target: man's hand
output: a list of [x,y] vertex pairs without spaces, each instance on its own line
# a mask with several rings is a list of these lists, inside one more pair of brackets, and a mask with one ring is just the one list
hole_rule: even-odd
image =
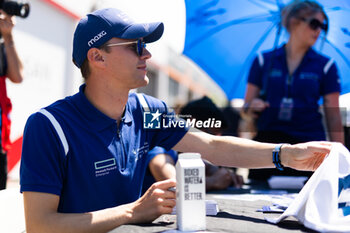
[[136,223],[140,223],[151,222],[161,215],[164,214],[170,214],[173,208],[176,204],[176,196],[175,192],[167,190],[170,188],[176,186],[176,181],[173,179],[169,179],[163,181],[157,182],[152,185],[141,198],[134,202],[130,204],[132,211],[132,222]]
[[330,142],[306,142],[308,143],[303,143],[292,145],[283,145],[280,156],[282,165],[290,167],[299,170],[310,170],[314,171],[319,167],[328,153],[330,152],[332,143]]

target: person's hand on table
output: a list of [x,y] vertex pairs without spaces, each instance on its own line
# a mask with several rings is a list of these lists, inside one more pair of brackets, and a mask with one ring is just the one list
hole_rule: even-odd
[[228,169],[224,168],[219,168],[209,176],[206,176],[206,190],[218,190],[225,189],[231,185],[232,183],[232,178],[231,174]]
[[244,182],[244,181],[242,176],[235,173],[236,172],[231,171],[232,182],[232,186],[234,186],[236,188],[241,188],[243,186]]
[[214,172],[211,176],[207,176],[206,179],[206,186],[207,190],[220,190],[225,189],[232,185],[233,186],[237,188],[240,188],[243,184],[243,177],[236,174],[231,170],[226,168],[219,168],[218,170]]
[[330,152],[332,144],[331,142],[309,142],[305,143],[301,143],[293,145],[283,145],[282,150],[281,157],[281,161],[282,165],[290,167],[299,170],[309,170],[313,171],[317,169],[321,164],[328,153]]
[[131,214],[132,222],[137,223],[142,223],[151,222],[163,214],[170,214],[173,208],[176,204],[176,193],[167,189],[171,188],[176,186],[176,182],[174,178],[154,183],[146,192],[143,196],[136,201],[130,204],[132,212]]

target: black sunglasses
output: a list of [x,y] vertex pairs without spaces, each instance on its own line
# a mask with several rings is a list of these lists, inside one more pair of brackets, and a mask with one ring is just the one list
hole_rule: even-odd
[[316,29],[320,28],[326,32],[327,32],[328,28],[328,24],[320,22],[318,19],[314,18],[308,18],[310,19],[303,18],[299,18],[303,21],[307,23],[308,23],[309,27],[313,30],[318,30]]
[[146,43],[141,40],[143,39],[138,39],[140,40],[130,42],[126,42],[116,43],[108,44],[105,46],[109,47],[123,45],[130,45],[130,44],[134,45],[135,51],[138,56],[142,56],[143,54],[143,48],[146,48]]

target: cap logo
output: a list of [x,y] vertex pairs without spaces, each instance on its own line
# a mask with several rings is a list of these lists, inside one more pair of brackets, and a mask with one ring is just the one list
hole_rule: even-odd
[[108,34],[103,30],[104,31],[102,31],[95,36],[90,40],[89,39],[88,46],[90,47],[100,39],[104,36]]
[[117,16],[126,23],[132,23],[132,21],[128,16],[128,15],[123,12],[122,12],[117,15]]

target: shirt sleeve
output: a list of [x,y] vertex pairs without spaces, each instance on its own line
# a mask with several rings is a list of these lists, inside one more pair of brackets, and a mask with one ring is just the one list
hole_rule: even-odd
[[250,69],[248,79],[248,83],[254,84],[260,88],[262,88],[263,84],[262,83],[262,76],[263,70],[262,72],[262,67],[259,63],[258,55],[254,60]]
[[151,150],[148,153],[148,159],[147,157],[148,162],[147,164],[156,156],[159,154],[168,154],[174,161],[175,163],[177,160],[177,152],[173,150],[166,150],[166,149],[162,147],[157,146],[155,147]]
[[168,151],[166,149],[162,147],[157,146],[155,147],[151,150],[148,152],[148,156],[147,160],[148,160],[147,164],[156,156],[159,154],[164,154]]
[[65,175],[65,170],[66,158],[63,147],[58,135],[50,121],[41,113],[36,113],[30,116],[26,124],[23,137],[23,142],[21,163],[20,170],[20,183],[21,187],[19,191],[23,192],[27,191],[42,192],[60,195]]
[[326,95],[331,93],[338,92],[340,93],[341,89],[340,82],[340,78],[338,74],[338,70],[336,65],[334,62],[329,69],[324,75],[321,81],[320,91],[322,96]]

